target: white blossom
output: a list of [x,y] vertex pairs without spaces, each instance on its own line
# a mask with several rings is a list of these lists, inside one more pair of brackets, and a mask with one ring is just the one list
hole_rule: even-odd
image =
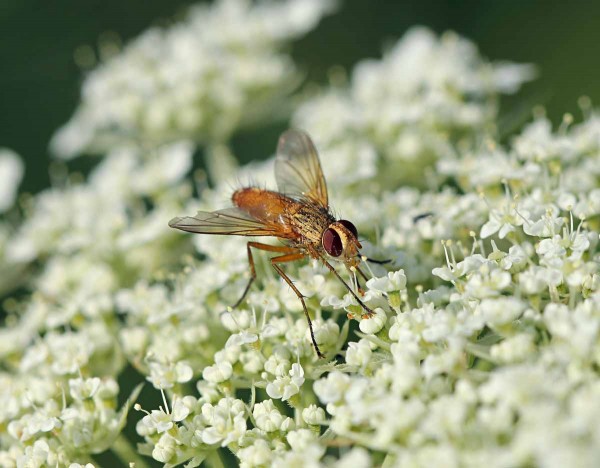
[[284,3],[258,6],[243,0],[219,0],[213,6],[199,5],[191,9],[186,19],[168,28],[151,28],[126,46],[120,53],[104,62],[88,76],[83,84],[82,102],[69,123],[59,130],[52,140],[52,149],[63,157],[72,157],[86,150],[101,151],[111,146],[141,138],[157,144],[187,137],[204,140],[225,138],[239,125],[269,117],[268,109],[291,89],[298,76],[291,58],[279,51],[288,40],[301,35],[315,26],[323,15],[331,11],[334,2],[289,0]]
[[322,423],[326,420],[325,417],[325,411],[321,408],[313,404],[302,410],[302,418],[307,424],[312,425],[317,425]]
[[16,198],[17,190],[23,176],[24,170],[24,166],[22,161],[18,155],[13,151],[5,148],[0,148],[0,213],[4,212],[12,207]]
[[230,378],[233,372],[232,365],[228,362],[221,362],[223,363],[218,363],[212,366],[206,367],[203,371],[203,378],[209,382],[216,383],[224,382],[226,380]]
[[229,398],[223,398],[214,406],[207,403],[202,406],[202,417],[205,422],[207,427],[201,431],[200,435],[203,442],[210,445],[215,444],[219,444],[223,447],[231,443],[236,441],[243,436],[246,431],[245,407],[242,401]]
[[279,430],[285,417],[274,407],[272,400],[266,400],[265,402],[259,403],[253,408],[253,416],[257,427],[266,432],[271,432]]
[[301,387],[305,381],[304,371],[301,365],[297,363],[292,364],[288,375],[284,375],[276,378],[274,381],[269,383],[266,388],[267,394],[272,398],[285,400],[289,400],[291,397],[299,392]]
[[260,439],[253,443],[253,445],[243,448],[238,451],[237,455],[240,460],[240,466],[249,468],[263,466],[267,465],[271,459],[272,455],[272,451],[269,447],[267,441]]

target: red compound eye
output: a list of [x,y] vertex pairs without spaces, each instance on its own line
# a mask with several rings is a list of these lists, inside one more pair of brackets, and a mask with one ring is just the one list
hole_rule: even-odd
[[347,220],[339,220],[338,222],[348,229],[356,238],[358,237],[358,233],[357,229],[354,225],[354,224]]
[[336,257],[340,256],[343,250],[342,241],[338,233],[333,229],[329,228],[324,231],[322,238],[322,243],[323,247],[330,256]]

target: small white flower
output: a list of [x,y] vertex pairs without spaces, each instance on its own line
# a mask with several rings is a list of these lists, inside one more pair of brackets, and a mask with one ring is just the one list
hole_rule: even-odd
[[16,440],[26,441],[30,439],[38,433],[47,433],[62,426],[61,420],[55,416],[45,414],[46,412],[42,410],[38,410],[37,412],[25,414],[20,420],[11,421],[8,425],[8,431]]
[[325,451],[325,447],[317,443],[316,435],[311,431],[307,429],[298,429],[288,433],[286,438],[291,447],[294,452],[305,453],[308,458],[320,458]]
[[280,399],[286,401],[294,395],[298,393],[305,380],[304,371],[301,365],[297,363],[293,363],[289,372],[289,376],[284,376],[276,378],[274,381],[268,384],[266,389],[267,393],[271,398]]
[[497,296],[511,284],[511,274],[496,267],[490,269],[489,267],[493,265],[483,265],[478,272],[470,276],[465,286],[465,292],[469,295],[476,298],[483,298],[493,296]]
[[[523,231],[530,236],[539,237],[551,237],[558,233],[564,223],[564,219],[560,215],[559,209],[553,205],[548,205],[543,213],[541,213],[534,217],[533,216],[529,218],[528,222],[523,225]],[[530,201],[532,203],[538,203],[533,196]]]
[[566,248],[562,244],[562,236],[556,235],[550,238],[544,239],[541,241],[536,249],[536,251],[540,256],[544,257],[546,261],[551,261],[555,257],[561,257],[565,256],[566,252]]
[[21,467],[30,468],[28,467],[36,468],[40,468],[47,465],[52,454],[50,447],[45,440],[36,440],[32,445],[25,447],[23,455],[19,456],[16,461],[17,461],[16,466],[20,468]]
[[220,422],[221,430],[217,427],[211,427],[202,431],[202,442],[209,444],[214,444],[220,441],[222,447],[238,440],[243,435],[246,430],[246,421],[243,415],[232,416],[234,417],[230,426],[223,424],[223,421]]
[[514,232],[516,228],[524,224],[524,218],[528,217],[526,213],[516,211],[516,206],[512,203],[506,203],[499,209],[494,209],[490,211],[490,220],[482,226],[480,236],[484,239],[498,232],[499,238],[502,239],[506,237],[510,232]]
[[370,468],[373,466],[368,451],[363,448],[359,447],[354,447],[343,455],[334,465],[337,468],[351,467],[356,468]]
[[262,439],[258,439],[250,446],[240,449],[236,454],[240,461],[240,467],[251,468],[269,465],[272,457],[272,452],[267,442]]
[[152,410],[150,414],[145,416],[142,419],[143,423],[150,429],[155,431],[159,434],[170,430],[173,426],[172,415],[161,409],[159,410]]
[[346,351],[346,357],[345,355],[346,363],[349,365],[360,367],[366,366],[369,362],[371,358],[372,354],[370,343],[366,339],[362,339],[357,342],[350,342]]
[[322,402],[326,404],[339,402],[343,395],[350,385],[350,377],[347,375],[337,371],[329,373],[325,379],[321,379],[315,382],[313,387],[316,394]]
[[563,276],[561,271],[556,269],[534,266],[519,274],[519,284],[527,294],[536,294],[548,289],[548,286],[557,286],[563,282]]
[[153,448],[152,453],[152,457],[156,460],[163,463],[167,463],[174,456],[176,452],[177,443],[175,439],[167,433],[164,433],[160,438]]
[[224,362],[217,363],[204,369],[202,374],[204,379],[205,380],[212,383],[219,383],[223,382],[227,380],[232,376],[233,372],[233,368],[231,364],[226,361],[222,361]]
[[507,255],[501,259],[500,266],[504,269],[509,271],[513,273],[520,271],[524,268],[527,263],[528,257],[526,252],[524,248],[520,245],[514,245],[510,247]]
[[302,418],[306,424],[311,425],[317,425],[322,424],[325,420],[325,411],[321,408],[316,405],[312,404],[306,408],[302,409]]
[[119,331],[119,341],[123,347],[125,354],[129,356],[141,355],[149,343],[150,336],[149,332],[146,328],[139,326],[134,327],[124,328]]
[[483,299],[478,308],[487,324],[492,327],[501,326],[512,322],[521,316],[525,308],[525,304],[519,299],[512,297],[499,297],[497,298]]
[[280,431],[285,433],[293,430],[296,428],[296,424],[292,418],[288,417],[286,418],[285,418],[280,427]]
[[465,258],[464,260],[454,265],[449,265],[445,267],[434,268],[432,271],[433,274],[447,281],[454,281],[459,278],[466,276],[470,273],[479,270],[481,266],[489,263],[489,261],[479,254],[475,254]]
[[356,302],[354,298],[350,293],[346,293],[341,299],[336,295],[331,294],[326,296],[321,300],[320,305],[323,307],[330,307],[334,309],[345,309],[349,306],[355,304]]
[[176,383],[182,383],[190,381],[193,376],[193,371],[190,365],[186,362],[182,361],[175,363],[169,363],[165,364],[154,361],[149,363],[150,375],[146,378],[158,389],[162,389],[171,388]]
[[423,374],[426,379],[430,379],[437,375],[444,373],[453,374],[456,369],[459,368],[463,360],[463,351],[460,341],[453,341],[447,349],[438,354],[429,354],[425,359],[423,363]]
[[238,332],[246,329],[250,327],[252,323],[252,317],[249,311],[245,310],[241,310],[239,311],[235,311],[235,313],[229,312],[224,312],[220,314],[220,319],[223,326],[228,330],[232,332]]
[[196,403],[196,399],[191,396],[186,396],[182,398],[176,398],[172,405],[171,412],[172,420],[176,422],[183,421],[191,412],[193,407]]
[[531,335],[523,333],[506,339],[499,343],[494,345],[490,349],[490,354],[492,358],[503,363],[516,363],[534,356],[534,341]]
[[258,428],[266,432],[273,432],[279,430],[284,419],[284,417],[275,407],[272,400],[267,400],[254,406],[253,415]]
[[[313,326],[314,334],[317,344],[326,348],[335,344],[337,341],[339,335],[340,329],[338,324],[331,320],[324,321],[318,320],[313,320]],[[304,336],[307,341],[311,340],[310,331],[308,328]]]
[[253,350],[249,350],[240,354],[239,361],[242,363],[244,372],[251,374],[256,374],[260,372],[264,367],[265,363],[265,359],[263,355],[259,351]]
[[385,311],[381,308],[375,308],[373,317],[362,319],[359,324],[359,327],[362,332],[366,334],[374,334],[379,332],[384,327],[387,322],[387,315]]
[[387,277],[373,278],[368,280],[366,284],[368,288],[381,293],[387,293],[393,291],[400,291],[406,288],[406,277],[403,270],[400,270],[392,272],[388,272]]
[[216,405],[206,404],[202,405],[202,417],[208,427],[199,431],[199,436],[204,443],[211,445],[220,443],[222,447],[239,440],[246,432],[246,411],[244,403],[240,400],[229,398],[222,398]]
[[88,399],[93,397],[100,387],[101,383],[100,379],[96,377],[92,378],[84,379],[81,378],[75,379],[70,379],[69,381],[70,395],[75,399],[81,400]]
[[275,376],[281,376],[286,375],[291,366],[290,359],[291,355],[290,351],[283,347],[277,347],[274,351],[268,358],[265,363],[264,368],[266,371]]
[[230,335],[225,345],[227,347],[240,347],[244,345],[253,343],[257,342],[259,338],[257,334],[246,331],[242,331],[242,332]]
[[288,323],[285,318],[277,317],[272,317],[262,329],[261,336],[265,338],[272,338],[285,335],[288,328]]
[[87,364],[94,350],[94,345],[84,333],[65,333],[63,334],[51,333],[44,338],[47,344],[53,361],[51,366],[52,370],[58,374],[72,374],[76,372]]

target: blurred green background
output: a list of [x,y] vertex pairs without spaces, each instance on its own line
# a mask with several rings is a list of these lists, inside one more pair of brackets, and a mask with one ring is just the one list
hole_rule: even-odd
[[[374,1],[346,0],[337,14],[326,18],[318,27],[293,47],[292,54],[307,72],[311,80],[325,82],[328,68],[336,64],[349,68],[361,58],[380,57],[382,48],[401,36],[411,25],[424,24],[439,32],[452,29],[474,41],[484,55],[493,60],[509,59],[514,61],[535,63],[539,68],[540,77],[520,93],[503,101],[503,108],[507,115],[530,116],[529,109],[536,104],[544,104],[553,122],[558,123],[566,111],[580,118],[576,100],[582,95],[591,96],[593,104],[600,102],[600,2],[583,1],[567,2],[555,0],[535,1],[462,1],[442,0]],[[16,150],[26,161],[26,174],[21,190],[36,192],[48,186],[48,142],[53,132],[70,117],[77,103],[83,73],[75,64],[73,56],[75,49],[83,44],[95,46],[100,35],[107,31],[115,32],[125,40],[132,38],[151,25],[165,24],[183,14],[186,6],[195,2],[180,0],[0,0],[0,56],[3,66],[0,75],[0,145]]]

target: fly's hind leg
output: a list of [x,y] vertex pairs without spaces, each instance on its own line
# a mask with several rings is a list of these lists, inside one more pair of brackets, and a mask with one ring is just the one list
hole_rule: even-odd
[[277,246],[256,242],[248,242],[247,247],[248,261],[251,274],[250,278],[240,298],[232,307],[237,308],[242,303],[250,289],[251,286],[256,278],[255,266],[251,249],[254,248],[265,251],[287,254],[298,252],[295,248],[287,246]]
[[291,279],[286,275],[281,267],[278,263],[290,262],[299,260],[305,257],[304,253],[294,250],[294,253],[289,253],[289,254],[271,258],[272,265],[279,275],[284,279],[300,300],[308,323],[312,344],[319,358],[325,358],[325,355],[321,353],[315,338],[311,319],[306,305],[304,299],[304,297],[293,283]]

